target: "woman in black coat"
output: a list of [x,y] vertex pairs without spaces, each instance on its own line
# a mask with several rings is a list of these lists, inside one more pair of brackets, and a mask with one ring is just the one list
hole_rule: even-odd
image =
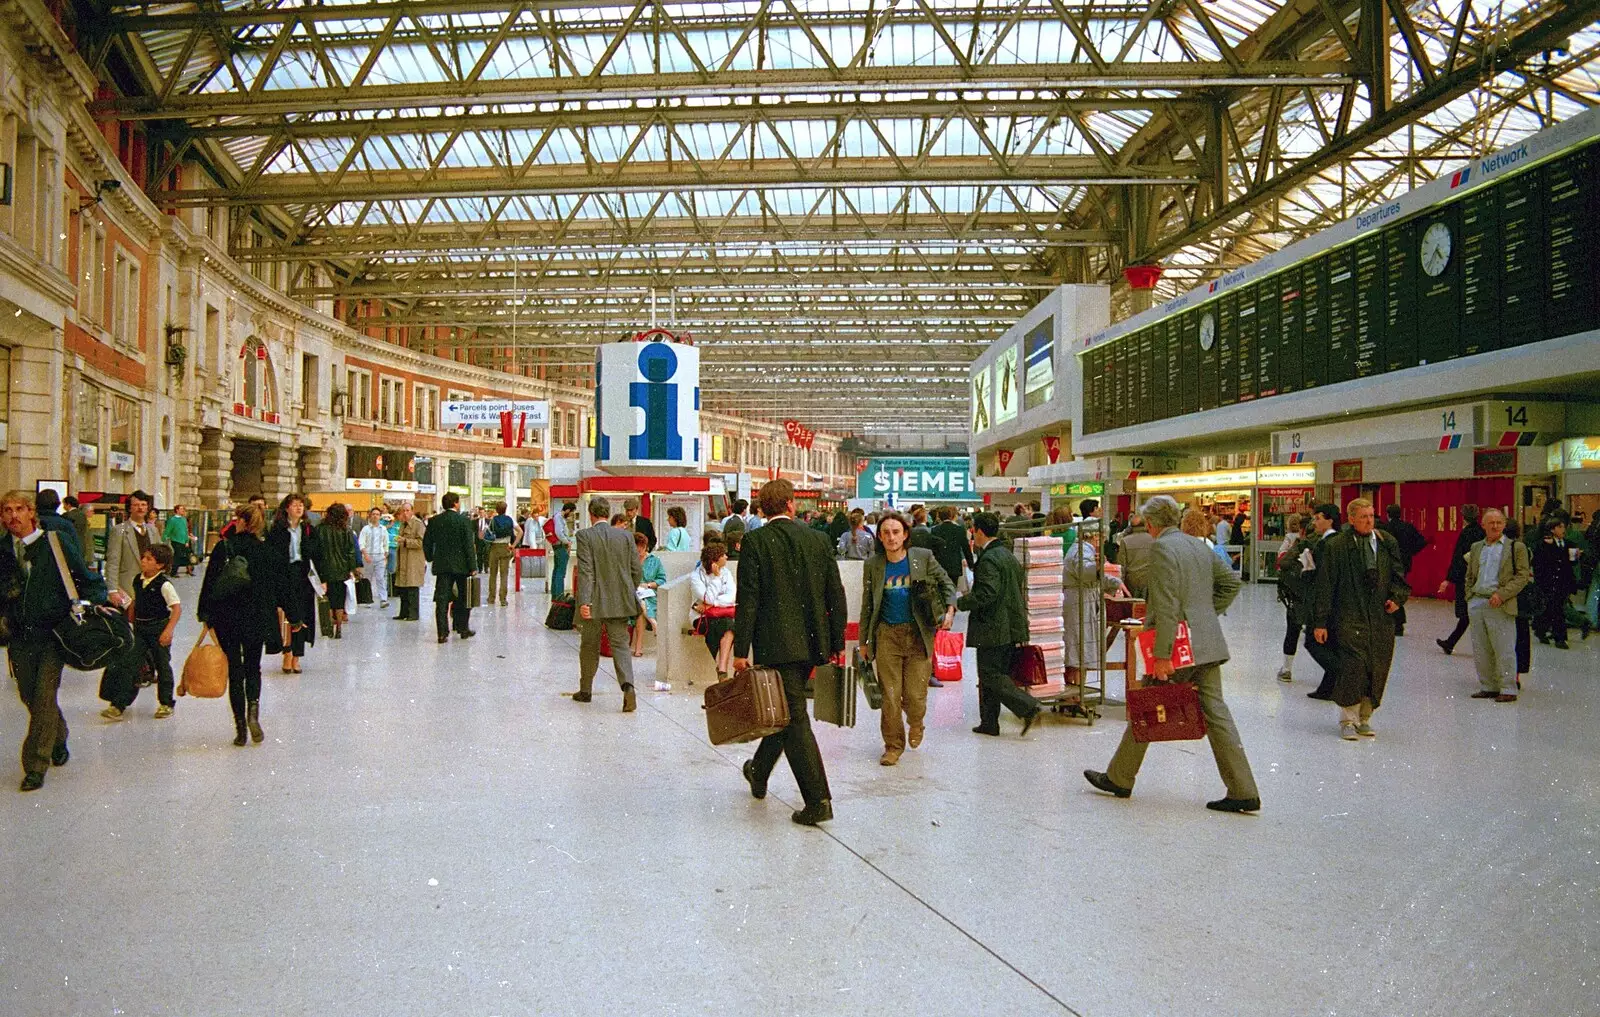
[[306,518],[306,497],[298,493],[290,493],[280,504],[267,537],[267,543],[279,557],[279,566],[286,576],[284,614],[290,634],[284,649],[282,669],[285,674],[301,673],[300,660],[307,647],[314,644],[317,618],[316,593],[310,579],[312,564],[317,556],[316,533]]
[[[259,701],[261,689],[261,660],[263,653],[282,651],[278,612],[285,598],[285,570],[279,557],[265,540],[266,520],[261,507],[249,505],[239,510],[231,533],[213,549],[203,578],[197,612],[200,622],[213,628],[228,660],[229,696],[236,727],[235,746],[244,746],[248,737],[259,743],[265,738],[259,722]],[[249,577],[240,584],[239,568],[229,564],[238,557]]]
[[1533,623],[1534,630],[1541,642],[1548,643],[1553,637],[1558,648],[1568,649],[1565,611],[1569,598],[1577,589],[1569,545],[1565,541],[1565,525],[1557,518],[1549,518],[1544,523],[1542,536],[1533,549],[1532,561],[1533,581],[1541,594],[1542,610]]

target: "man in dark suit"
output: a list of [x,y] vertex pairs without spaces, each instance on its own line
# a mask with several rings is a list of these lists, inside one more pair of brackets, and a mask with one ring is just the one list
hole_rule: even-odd
[[471,606],[467,596],[470,578],[477,570],[477,536],[475,524],[458,510],[459,495],[449,491],[441,499],[442,510],[429,519],[423,537],[423,550],[426,560],[432,563],[436,580],[434,599],[438,643],[448,642],[452,620],[456,634],[464,640],[476,634],[470,627]]
[[971,549],[967,530],[956,521],[956,510],[949,506],[943,506],[935,511],[939,521],[932,529],[935,556],[953,582],[961,586],[965,568],[972,568],[975,560]]
[[[1180,532],[1183,509],[1171,496],[1157,495],[1139,509],[1155,539],[1149,575],[1146,626],[1155,628],[1153,679],[1196,684],[1208,739],[1228,797],[1206,803],[1209,809],[1226,812],[1253,812],[1260,809],[1260,795],[1235,725],[1222,694],[1221,664],[1230,658],[1218,617],[1235,599],[1241,581],[1204,541]],[[1097,789],[1123,799],[1130,796],[1148,745],[1134,739],[1131,725],[1127,727],[1106,772],[1084,770],[1084,778]],[[1175,669],[1173,658],[1178,623],[1188,624],[1194,665]]]
[[[640,503],[638,499],[630,498],[623,501],[623,510],[628,524],[633,532],[645,535],[648,543],[648,550],[652,552],[656,550],[658,542],[656,532],[651,520],[640,513]],[[629,554],[634,554],[630,543]]]
[[1470,624],[1466,582],[1467,557],[1474,544],[1485,539],[1485,530],[1480,524],[1480,510],[1477,504],[1464,504],[1461,510],[1463,525],[1459,533],[1445,577],[1438,587],[1437,595],[1443,597],[1449,585],[1454,585],[1454,600],[1457,623],[1452,632],[1443,639],[1436,640],[1437,645],[1448,656],[1468,630]]
[[[1416,555],[1426,548],[1428,541],[1416,526],[1404,520],[1401,507],[1397,504],[1390,504],[1385,508],[1386,520],[1378,526],[1395,539],[1401,553],[1402,573],[1403,580],[1408,575]],[[1406,623],[1406,611],[1403,604],[1394,616],[1395,636],[1403,636]]]
[[[45,531],[38,524],[33,493],[13,490],[0,499],[0,520],[8,532],[0,553],[0,593],[3,597],[10,666],[20,697],[31,715],[20,755],[24,774],[20,791],[40,789],[49,766],[64,766],[70,757],[67,746],[68,728],[57,700],[63,662],[52,630],[70,616],[73,606]],[[58,542],[80,598],[99,604],[107,599],[104,583],[84,566],[75,537],[58,534]],[[128,602],[121,593],[113,595],[119,608]]]
[[1372,502],[1355,498],[1347,507],[1348,529],[1328,538],[1316,580],[1311,613],[1314,637],[1317,642],[1334,646],[1335,678],[1332,700],[1341,707],[1341,735],[1346,741],[1375,736],[1370,716],[1381,703],[1394,653],[1394,616],[1410,594],[1405,582],[1399,546],[1391,535],[1376,528]]
[[825,535],[795,522],[793,484],[781,479],[764,484],[758,496],[767,523],[745,535],[738,566],[733,665],[736,672],[751,666],[752,646],[756,661],[781,673],[790,719],[785,730],[763,739],[743,770],[754,798],[765,798],[768,779],[780,753],[786,755],[806,806],[792,815],[793,822],[813,826],[832,818],[831,794],[819,749],[810,725],[806,694],[809,672],[844,650],[848,608],[832,545]]
[[957,609],[970,612],[966,642],[975,648],[979,675],[979,725],[972,730],[983,735],[999,736],[999,714],[1002,704],[1023,720],[1022,735],[1026,735],[1042,710],[1031,695],[1017,687],[1010,676],[1016,646],[1026,641],[1029,632],[1023,596],[1023,573],[1013,554],[998,537],[1001,526],[998,515],[982,511],[974,517],[974,541],[979,548],[971,592],[957,600]]
[[574,702],[585,703],[592,701],[592,684],[599,663],[601,631],[606,632],[615,673],[623,695],[623,712],[634,712],[636,701],[628,622],[638,616],[641,610],[636,591],[643,580],[641,559],[636,552],[632,531],[610,525],[610,504],[604,497],[591,497],[588,510],[591,525],[575,534],[577,593],[576,606],[580,620],[580,689],[572,696]]

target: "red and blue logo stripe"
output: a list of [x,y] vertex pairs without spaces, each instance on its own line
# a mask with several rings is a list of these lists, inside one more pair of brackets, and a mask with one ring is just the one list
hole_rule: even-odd
[[1441,437],[1438,449],[1440,451],[1446,451],[1460,448],[1462,440],[1462,435],[1458,434],[1446,435]]
[[1450,188],[1455,189],[1468,183],[1471,173],[1470,167],[1456,171],[1452,176],[1450,183]]
[[1306,454],[1305,452],[1294,452],[1289,454],[1288,460],[1289,464],[1298,464],[1304,462]]

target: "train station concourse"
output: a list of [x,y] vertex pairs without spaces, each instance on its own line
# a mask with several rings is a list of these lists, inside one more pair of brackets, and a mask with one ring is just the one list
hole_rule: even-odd
[[0,0],[0,652],[0,746],[18,765],[0,786],[0,1017],[327,1015],[912,1015],[1590,1017],[1600,1013],[1600,739],[1600,0],[620,0]]

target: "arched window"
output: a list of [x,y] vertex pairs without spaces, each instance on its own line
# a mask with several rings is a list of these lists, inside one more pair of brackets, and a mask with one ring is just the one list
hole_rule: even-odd
[[270,422],[275,421],[277,414],[275,373],[265,343],[256,336],[246,340],[239,353],[239,367],[234,382],[236,412]]

